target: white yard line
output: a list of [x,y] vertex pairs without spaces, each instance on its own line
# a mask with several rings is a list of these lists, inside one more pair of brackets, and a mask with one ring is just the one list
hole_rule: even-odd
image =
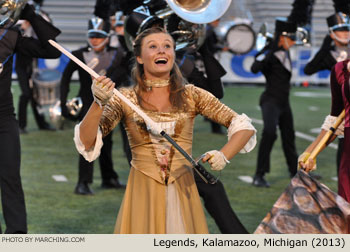
[[52,178],[57,182],[66,182],[69,180],[63,175],[52,175]]
[[242,176],[238,176],[238,179],[246,183],[247,183],[251,184],[253,181],[253,177],[244,175],[240,175]]
[[[298,137],[300,138],[311,142],[315,140],[315,137],[301,132],[296,131],[295,133],[296,137]],[[237,177],[239,178],[238,179],[246,183],[251,184],[253,180],[254,179],[250,176],[245,175],[241,175]],[[253,123],[260,124],[258,125],[263,125],[263,121],[259,119],[253,118],[251,118]],[[335,144],[332,143],[329,145],[328,146],[334,149],[338,149],[338,146]],[[335,177],[331,178],[336,181],[337,181],[337,178]]]
[[[307,140],[311,142],[315,140],[316,137],[310,135],[297,131],[295,133],[296,137],[298,137],[302,139]],[[258,124],[263,125],[263,121],[259,119],[253,118],[251,118],[253,123],[254,123]],[[336,144],[332,143],[328,145],[330,147],[336,150],[338,149],[338,146]]]

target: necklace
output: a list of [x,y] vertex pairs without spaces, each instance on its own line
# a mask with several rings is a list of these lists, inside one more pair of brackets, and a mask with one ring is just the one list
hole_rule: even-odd
[[161,80],[163,79],[156,80],[152,80],[144,79],[144,82],[146,86],[148,91],[151,91],[153,87],[157,88],[161,87],[165,87],[170,85],[170,83],[169,79]]

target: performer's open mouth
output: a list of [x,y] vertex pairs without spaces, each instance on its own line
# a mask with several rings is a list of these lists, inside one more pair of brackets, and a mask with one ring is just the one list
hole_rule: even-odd
[[168,60],[167,58],[157,58],[155,61],[155,62],[157,65],[160,64],[167,64]]

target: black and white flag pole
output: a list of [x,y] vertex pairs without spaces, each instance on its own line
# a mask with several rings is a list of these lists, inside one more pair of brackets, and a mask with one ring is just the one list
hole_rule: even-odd
[[[123,101],[134,110],[137,114],[143,118],[145,122],[149,125],[157,132],[166,139],[191,163],[195,170],[198,174],[206,183],[214,184],[218,181],[213,175],[206,171],[204,167],[196,161],[163,130],[146,114],[116,89],[112,91]],[[56,42],[52,40],[48,40],[49,43],[68,57],[87,72],[93,77],[97,79],[100,75],[93,70],[80,60]]]

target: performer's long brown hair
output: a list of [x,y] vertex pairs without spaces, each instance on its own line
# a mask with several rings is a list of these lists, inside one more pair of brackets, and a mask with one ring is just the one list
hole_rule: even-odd
[[[184,94],[185,89],[184,86],[185,81],[179,68],[175,62],[170,73],[170,102],[172,106],[178,109],[183,109],[185,104],[187,104]],[[138,63],[136,59],[132,71],[132,77],[135,83],[139,84],[135,86],[136,93],[139,101],[143,101],[140,103],[145,102],[142,98],[142,92],[147,92],[147,88],[144,82],[144,72],[143,65]],[[141,46],[144,38],[152,34],[161,33],[169,34],[163,28],[159,27],[154,27],[147,29],[140,33],[136,38],[134,42],[134,57],[141,56]],[[173,44],[175,48],[175,42],[173,39]]]

